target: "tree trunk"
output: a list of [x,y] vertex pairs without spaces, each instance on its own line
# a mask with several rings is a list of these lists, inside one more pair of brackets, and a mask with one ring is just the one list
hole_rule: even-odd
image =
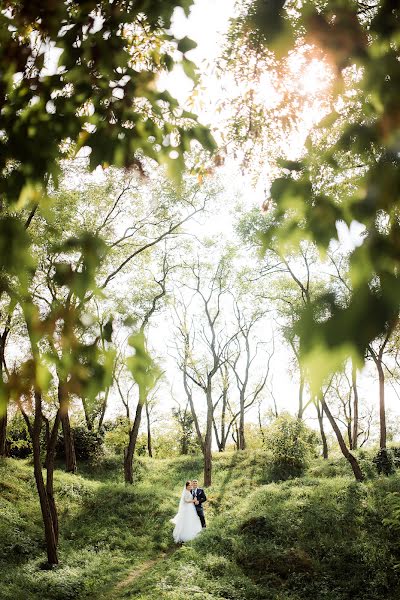
[[214,433],[218,449],[218,452],[222,453],[224,449],[223,447],[224,441],[219,439],[219,435],[217,425],[215,421],[215,417],[213,415],[213,425]]
[[[8,416],[7,412],[8,404],[8,396],[4,404],[0,404],[0,456],[5,457],[7,454],[7,428]],[[6,341],[10,330],[9,326],[11,318],[9,315],[7,322],[7,324],[0,338],[0,378],[3,383],[3,377],[5,366],[5,351]]]
[[35,412],[33,428],[24,412],[23,414],[31,435],[33,451],[34,475],[40,503],[42,518],[44,526],[45,538],[47,553],[48,565],[54,565],[58,564],[57,546],[57,539],[54,526],[52,510],[50,507],[45,484],[43,476],[40,452],[40,436],[42,421],[42,402],[40,392],[35,392]]
[[82,400],[82,403],[84,411],[85,418],[86,424],[88,431],[92,431],[93,429],[93,421],[88,409],[86,402],[83,398]]
[[73,436],[71,430],[68,408],[68,399],[63,383],[60,382],[58,388],[58,396],[61,415],[61,420],[63,433],[65,454],[65,472],[76,473],[77,469],[76,457]]
[[46,492],[52,519],[55,538],[58,545],[58,536],[59,532],[57,511],[54,496],[54,466],[55,452],[60,422],[61,412],[59,408],[57,412],[49,439],[47,448],[46,461]]
[[207,414],[206,431],[204,445],[204,486],[207,487],[211,486],[212,480],[212,433],[213,411],[213,405],[211,395],[211,387],[210,382],[206,390],[207,406]]
[[7,436],[7,406],[5,406],[4,409],[4,413],[0,418],[0,457],[5,457],[7,454],[7,446],[6,442]]
[[358,423],[359,419],[359,401],[358,397],[357,376],[357,370],[354,364],[352,364],[352,383],[353,395],[354,399],[353,402],[353,433],[352,435],[353,449],[357,449],[358,445],[358,441],[359,427]]
[[128,445],[125,450],[124,457],[124,476],[126,484],[133,484],[133,458],[137,441],[141,420],[142,411],[145,400],[140,398],[136,410],[134,422],[129,434],[129,441]]
[[356,480],[360,482],[364,479],[361,469],[356,458],[348,449],[338,426],[327,405],[326,401],[322,397],[321,402],[322,408],[327,416],[332,428],[335,433],[341,450],[343,454],[348,461],[351,467]]
[[219,446],[219,451],[221,452],[225,451],[227,435],[226,428],[226,416],[227,400],[228,390],[224,388],[223,393],[222,399],[221,422],[221,440]]
[[299,394],[298,395],[298,418],[299,420],[303,418],[304,404],[303,400],[304,394],[304,383],[305,385],[304,377],[301,369],[300,371]]
[[153,458],[152,447],[152,440],[151,429],[150,416],[149,409],[147,401],[145,407],[146,408],[147,428],[147,445],[148,453],[149,457]]
[[103,423],[108,403],[108,399],[110,390],[110,387],[108,387],[105,392],[100,415],[98,425],[98,429],[99,433],[102,428]]
[[198,442],[202,451],[204,456],[205,451],[204,442],[201,431],[194,405],[193,400],[193,396],[188,384],[186,371],[183,371],[183,378],[184,388],[188,399],[193,420],[197,436]]
[[241,393],[240,396],[240,413],[239,417],[238,440],[238,449],[241,450],[245,450],[246,445],[245,440],[244,426],[245,420],[245,399]]
[[321,407],[319,402],[317,400],[316,405],[319,425],[322,442],[323,452],[323,459],[328,459],[328,448],[327,441],[324,429],[323,418],[323,408]]
[[387,439],[386,424],[385,398],[385,377],[381,361],[378,359],[377,366],[378,373],[379,379],[379,405],[380,427],[380,449],[386,448]]

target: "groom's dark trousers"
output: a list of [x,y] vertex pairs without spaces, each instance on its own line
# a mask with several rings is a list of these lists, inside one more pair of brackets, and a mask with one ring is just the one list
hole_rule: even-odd
[[195,505],[196,511],[200,519],[202,527],[205,528],[206,526],[204,512],[202,504],[207,500],[207,498],[203,489],[201,488],[197,488],[196,490],[192,490],[192,496],[198,500],[199,504]]

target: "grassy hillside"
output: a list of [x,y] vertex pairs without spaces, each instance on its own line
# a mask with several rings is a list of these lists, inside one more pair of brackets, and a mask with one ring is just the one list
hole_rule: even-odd
[[343,460],[315,461],[304,478],[278,483],[269,482],[266,456],[261,453],[243,453],[215,456],[214,486],[208,490],[207,516],[209,527],[195,541],[177,550],[172,542],[170,519],[175,512],[184,479],[201,475],[201,458],[183,458],[171,460],[141,460],[136,470],[137,484],[132,488],[125,487],[118,463],[112,461],[95,468],[82,468],[79,476],[56,472],[56,489],[60,515],[60,567],[52,572],[41,571],[38,567],[44,558],[41,525],[31,466],[24,461],[7,460],[0,463],[0,539],[1,599],[8,600],[100,599],[182,600],[188,596],[204,600],[221,598],[243,600],[320,600],[392,600],[400,598],[400,580],[397,567],[400,562],[400,544],[398,533],[388,528],[383,521],[388,512],[388,494],[400,491],[400,477],[374,478],[362,484],[355,484]]

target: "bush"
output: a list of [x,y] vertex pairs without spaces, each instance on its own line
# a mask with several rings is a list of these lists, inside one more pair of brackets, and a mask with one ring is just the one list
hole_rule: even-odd
[[275,480],[283,480],[301,476],[307,467],[311,457],[315,452],[318,441],[317,435],[313,430],[306,426],[303,421],[295,418],[287,413],[280,415],[266,430],[265,437],[265,443],[266,447],[271,453],[271,477]]
[[32,454],[32,446],[29,433],[25,422],[21,414],[16,414],[9,422],[7,428],[7,447],[9,456],[15,458],[26,458]]
[[[85,461],[94,459],[103,453],[104,435],[96,431],[90,431],[84,426],[76,426],[71,428],[71,433],[73,437],[76,457],[79,460]],[[64,436],[61,430],[58,437],[56,450],[57,456],[63,459],[65,458]]]
[[104,424],[105,432],[104,442],[106,447],[112,454],[123,455],[128,442],[129,433],[129,424],[126,417],[118,417],[112,421],[108,421]]
[[395,465],[393,452],[389,449],[385,448],[381,448],[373,459],[373,461],[379,474],[383,474],[387,476],[393,474],[395,471]]

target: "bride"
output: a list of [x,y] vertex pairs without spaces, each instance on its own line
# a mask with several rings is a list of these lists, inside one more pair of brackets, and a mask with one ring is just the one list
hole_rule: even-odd
[[193,498],[191,493],[192,487],[191,481],[187,481],[183,490],[180,501],[178,512],[171,522],[175,524],[175,527],[173,531],[173,536],[175,543],[190,541],[195,538],[202,529],[201,523],[195,508],[195,499]]

